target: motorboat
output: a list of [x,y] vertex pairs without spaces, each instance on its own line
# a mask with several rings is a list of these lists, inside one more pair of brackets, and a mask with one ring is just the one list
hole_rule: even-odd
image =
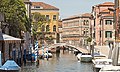
[[21,68],[20,68],[14,60],[7,60],[4,65],[0,67],[0,72],[19,72]]
[[105,66],[101,68],[99,72],[120,72],[120,66]]
[[81,55],[80,60],[82,62],[92,62],[92,56],[90,55]]
[[78,53],[76,57],[77,57],[78,61],[80,60],[82,53]]
[[93,68],[94,72],[99,72],[100,69],[105,66],[113,66],[112,63],[112,59],[94,59],[92,60],[93,64]]
[[44,57],[47,58],[51,58],[52,57],[52,53],[49,52],[47,53],[48,52],[44,53]]
[[77,59],[81,61],[82,62],[91,62],[92,60],[92,56],[90,55],[82,55],[82,53],[78,53],[77,55]]

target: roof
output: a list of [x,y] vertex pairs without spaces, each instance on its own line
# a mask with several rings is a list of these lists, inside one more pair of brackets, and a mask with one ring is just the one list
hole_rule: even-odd
[[83,14],[79,14],[68,17],[63,19],[62,21],[74,19],[83,18],[90,18],[92,14],[90,13],[85,13]]
[[70,20],[75,19],[79,19],[81,17],[80,13],[79,15],[75,15],[62,19],[62,21]]
[[90,13],[86,13],[82,14],[82,17],[91,17],[93,15]]
[[44,8],[42,9],[46,9],[55,10],[60,10],[58,8],[48,4],[41,2],[32,2],[32,6],[40,6]]
[[96,6],[114,6],[114,3],[112,2],[105,2],[103,3]]

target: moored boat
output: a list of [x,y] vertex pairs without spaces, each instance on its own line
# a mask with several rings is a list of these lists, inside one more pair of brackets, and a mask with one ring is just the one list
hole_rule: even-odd
[[14,60],[7,60],[4,65],[0,67],[0,72],[20,72],[20,68],[21,69]]
[[99,72],[120,72],[120,66],[105,66],[101,68]]
[[81,55],[80,60],[82,62],[92,62],[92,56],[90,55]]
[[96,60],[92,60],[93,64],[93,68],[94,72],[99,72],[100,69],[105,66],[112,66],[112,60],[110,59],[94,59]]
[[92,62],[92,56],[90,55],[82,55],[82,53],[78,53],[77,55],[77,59],[81,61],[82,62]]

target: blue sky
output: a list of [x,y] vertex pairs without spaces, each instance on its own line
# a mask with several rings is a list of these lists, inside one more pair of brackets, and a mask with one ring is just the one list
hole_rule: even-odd
[[36,2],[38,1],[46,3],[54,6],[60,9],[60,17],[63,18],[68,17],[72,15],[80,14],[85,13],[90,13],[91,11],[92,6],[95,5],[100,4],[106,2],[110,1],[108,2],[114,2],[114,0],[30,0]]

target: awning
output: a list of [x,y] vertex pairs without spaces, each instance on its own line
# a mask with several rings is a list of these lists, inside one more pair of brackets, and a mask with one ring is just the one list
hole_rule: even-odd
[[0,42],[11,43],[21,43],[22,39],[13,37],[9,35],[0,33]]

